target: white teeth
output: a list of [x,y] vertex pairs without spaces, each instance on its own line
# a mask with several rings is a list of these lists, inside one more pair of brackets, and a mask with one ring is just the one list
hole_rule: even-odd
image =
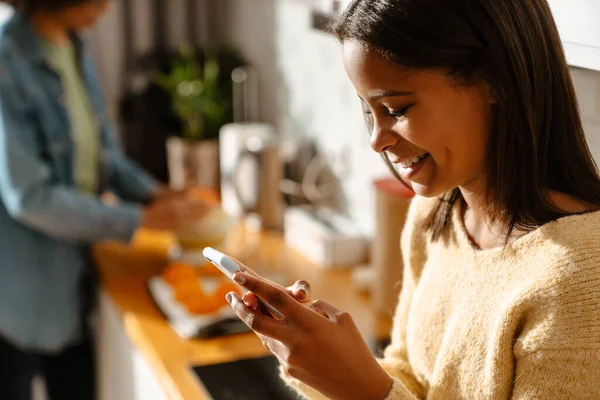
[[426,157],[428,153],[421,155],[412,159],[400,162],[400,165],[405,168],[408,168],[417,163],[421,160]]

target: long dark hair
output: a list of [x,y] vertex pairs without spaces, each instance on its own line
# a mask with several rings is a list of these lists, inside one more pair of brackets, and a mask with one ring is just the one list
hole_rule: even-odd
[[[507,227],[507,236],[515,229],[529,231],[565,215],[549,200],[547,190],[563,192],[595,206],[600,206],[600,177],[586,142],[575,92],[555,23],[546,0],[354,0],[331,29],[339,40],[358,40],[390,61],[406,68],[442,70],[467,86],[477,75],[487,82],[496,101],[494,107],[494,122],[487,152],[486,178],[487,214]],[[461,198],[460,191],[456,189],[441,196],[439,205],[432,215],[429,225],[434,238],[438,238],[447,224],[453,203]]]

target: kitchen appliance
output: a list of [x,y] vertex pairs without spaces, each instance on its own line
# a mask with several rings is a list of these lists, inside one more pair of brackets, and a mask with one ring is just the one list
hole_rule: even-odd
[[248,226],[253,229],[277,229],[281,227],[283,216],[283,197],[280,190],[280,186],[283,176],[282,146],[280,138],[272,124],[253,122],[258,120],[258,82],[256,70],[249,66],[235,68],[231,75],[233,86],[233,107],[234,123],[226,125],[220,130],[220,152],[221,194],[223,209],[232,215],[245,218]]
[[281,144],[274,128],[270,124],[255,123],[228,124],[221,130],[220,141],[222,207],[225,211],[233,215],[245,218],[250,228],[257,229],[278,229],[282,226],[283,214],[283,199],[280,190],[280,185],[283,175],[283,165],[281,151]]
[[240,153],[234,176],[240,171],[250,168],[254,171],[254,178],[252,182],[253,193],[244,193],[241,189],[241,183],[239,179],[235,181],[233,186],[239,203],[242,207],[248,226],[253,229],[278,229],[282,228],[283,212],[283,199],[280,190],[280,185],[283,175],[283,166],[281,156],[281,147],[278,139],[250,137],[246,142],[246,148]]

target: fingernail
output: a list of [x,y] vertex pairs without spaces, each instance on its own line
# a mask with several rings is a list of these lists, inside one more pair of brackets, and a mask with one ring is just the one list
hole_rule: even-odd
[[240,274],[236,274],[235,276],[234,274],[233,280],[237,283],[241,285],[247,284],[246,283],[247,281],[245,277],[241,276]]
[[299,290],[298,288],[299,296],[303,298],[306,297],[307,297],[307,292],[305,288],[300,288]]
[[232,303],[233,297],[231,293],[228,293],[226,296],[226,301],[230,304]]

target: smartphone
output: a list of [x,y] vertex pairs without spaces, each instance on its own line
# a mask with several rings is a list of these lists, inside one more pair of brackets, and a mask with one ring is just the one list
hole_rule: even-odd
[[[203,250],[203,256],[211,263],[216,266],[219,270],[233,281],[233,276],[239,272],[243,272],[239,265],[236,262],[226,255],[212,248],[208,247]],[[284,319],[283,314],[261,298],[257,296],[260,305],[267,309],[276,319]]]

